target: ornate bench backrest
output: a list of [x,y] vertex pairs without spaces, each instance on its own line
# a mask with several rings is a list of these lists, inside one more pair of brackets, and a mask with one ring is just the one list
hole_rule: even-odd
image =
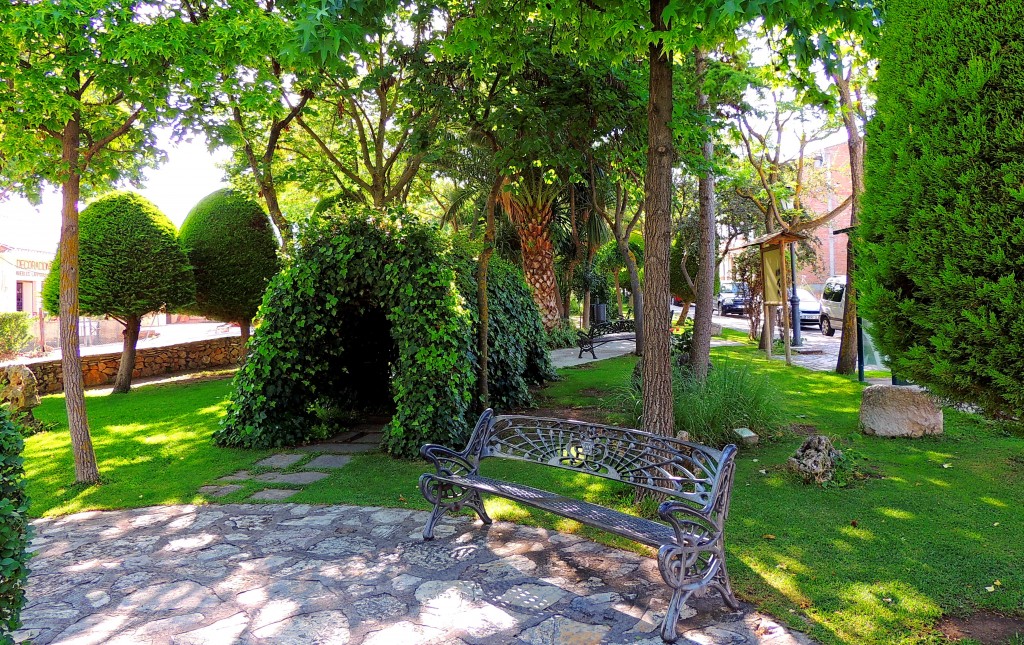
[[717,492],[715,487],[722,469],[731,466],[731,450],[728,459],[723,459],[723,452],[699,445],[636,430],[573,420],[553,419],[514,415],[492,417],[489,423],[478,427],[467,450],[481,458],[498,457],[545,464],[624,482],[692,502],[702,507],[710,504]]
[[594,337],[618,333],[631,332],[635,332],[635,321],[631,319],[615,319],[593,325],[590,330],[589,336]]

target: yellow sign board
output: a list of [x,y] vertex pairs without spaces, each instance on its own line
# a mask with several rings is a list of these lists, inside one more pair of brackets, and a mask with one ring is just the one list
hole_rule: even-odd
[[785,300],[782,286],[784,265],[783,245],[763,245],[761,249],[762,265],[764,280],[764,304],[771,305],[783,305]]

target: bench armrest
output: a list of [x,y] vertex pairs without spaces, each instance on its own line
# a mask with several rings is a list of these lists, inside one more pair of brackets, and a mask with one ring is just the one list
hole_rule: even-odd
[[437,444],[425,444],[420,451],[422,456],[433,464],[437,471],[437,474],[445,476],[475,474],[478,467],[468,459],[466,455]]
[[722,527],[717,525],[707,513],[696,509],[685,503],[671,500],[659,504],[658,515],[673,528],[678,545],[682,547],[701,549],[712,545],[719,541],[722,535]]

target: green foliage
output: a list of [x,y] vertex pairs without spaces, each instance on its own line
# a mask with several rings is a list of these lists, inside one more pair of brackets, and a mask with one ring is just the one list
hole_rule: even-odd
[[[86,315],[109,316],[123,321],[132,316],[139,316],[162,309],[173,309],[192,303],[195,294],[193,274],[187,258],[178,241],[175,226],[154,205],[140,195],[128,192],[114,192],[95,200],[80,214],[80,266],[79,293],[81,312]],[[55,316],[59,313],[60,257],[58,253],[43,286],[43,301],[46,310]]]
[[[312,221],[301,234],[294,259],[270,283],[261,310],[262,323],[254,335],[250,357],[235,379],[236,388],[223,426],[214,437],[220,445],[250,447],[294,445],[308,441],[322,425],[323,411],[372,399],[376,405],[394,405],[393,418],[385,430],[384,449],[395,455],[414,456],[422,444],[432,441],[460,444],[470,429],[476,377],[475,368],[476,283],[472,278],[473,260],[463,252],[453,252],[436,231],[400,211],[381,212],[363,208]],[[491,361],[492,396],[498,405],[522,405],[529,402],[528,385],[541,382],[551,371],[543,350],[539,316],[519,271],[497,260],[490,273]]]
[[[783,417],[775,391],[767,378],[757,373],[747,364],[729,361],[717,362],[704,380],[695,377],[693,371],[684,366],[675,365],[673,369],[673,392],[675,431],[689,433],[690,440],[706,445],[721,447],[736,440],[732,430],[745,426],[761,436],[772,436],[782,427]],[[641,424],[642,402],[641,380],[638,369],[634,368],[632,378],[623,397],[624,405],[633,411],[637,424]]]
[[30,316],[22,312],[0,312],[0,361],[12,358],[31,341],[32,337],[30,332],[31,320]]
[[21,453],[24,446],[22,437],[5,408],[0,408],[0,642],[5,642],[6,635],[19,627],[21,610],[25,602],[25,586],[28,574],[27,562],[31,556],[26,550],[31,536],[32,528],[28,523],[28,499],[25,492],[23,478],[24,473]]
[[871,321],[877,348],[889,358],[893,372],[950,399],[978,404],[991,414],[1022,416],[1024,408],[1024,185],[1024,5],[922,0],[901,0],[888,3],[888,16],[880,50],[876,114],[868,130],[866,189],[858,250],[862,312]]
[[548,349],[559,349],[573,347],[577,346],[579,329],[570,321],[563,319],[560,323],[546,334],[545,344]]
[[254,318],[270,278],[278,272],[280,265],[277,256],[277,240],[267,215],[258,203],[232,190],[219,190],[202,199],[189,213],[182,225],[179,238],[194,271],[196,288],[195,302],[189,309],[214,320],[246,324]]

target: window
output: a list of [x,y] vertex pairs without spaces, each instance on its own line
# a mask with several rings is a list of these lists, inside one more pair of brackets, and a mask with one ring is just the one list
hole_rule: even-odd
[[825,300],[833,302],[841,302],[845,288],[845,285],[837,283],[827,283],[824,290],[822,298]]
[[24,282],[16,282],[16,298],[15,311],[20,312],[25,311],[24,304]]

